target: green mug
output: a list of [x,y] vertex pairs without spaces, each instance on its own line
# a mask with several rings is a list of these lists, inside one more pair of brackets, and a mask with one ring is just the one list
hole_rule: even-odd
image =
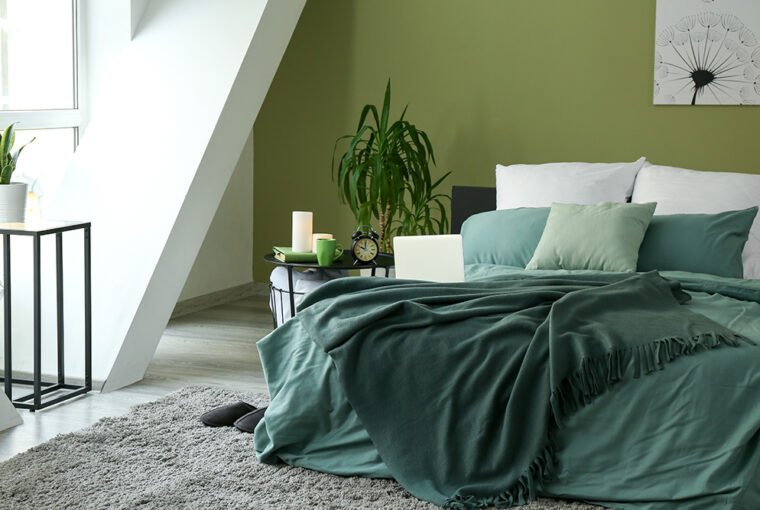
[[343,247],[334,239],[317,239],[316,244],[317,259],[319,266],[330,266],[338,258],[342,256],[343,252]]

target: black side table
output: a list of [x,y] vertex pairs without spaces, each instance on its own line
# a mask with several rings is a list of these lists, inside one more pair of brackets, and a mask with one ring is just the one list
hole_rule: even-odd
[[[87,222],[54,222],[43,221],[31,223],[0,223],[0,234],[3,238],[4,300],[4,377],[0,377],[4,384],[5,392],[16,408],[28,409],[33,412],[89,392],[92,388],[91,279],[91,260],[90,237],[91,224]],[[62,241],[64,232],[78,229],[84,230],[84,312],[85,376],[84,385],[67,384],[65,377],[64,350],[63,256]],[[33,342],[34,343],[33,380],[14,378],[12,366],[11,291],[11,235],[33,236]],[[42,382],[41,369],[41,264],[40,249],[42,236],[55,234],[56,242],[57,339],[57,382]],[[13,384],[33,386],[32,393],[13,399]],[[42,402],[43,396],[55,392],[65,393]]]
[[[380,253],[375,260],[375,264],[355,265],[353,256],[349,253],[344,252],[341,258],[337,260],[330,266],[321,266],[316,263],[288,263],[276,258],[274,253],[269,253],[262,258],[267,262],[286,267],[288,271],[288,280],[291,317],[295,315],[294,283],[293,278],[293,268],[312,269],[341,269],[345,270],[354,269],[371,269],[371,276],[376,276],[376,272],[378,268],[383,269],[385,277],[388,277],[390,273],[390,268],[394,266],[394,258],[392,254],[386,253]],[[277,325],[275,320],[275,328]]]

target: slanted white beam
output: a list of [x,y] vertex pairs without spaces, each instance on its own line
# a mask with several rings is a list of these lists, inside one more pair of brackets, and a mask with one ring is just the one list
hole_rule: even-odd
[[125,47],[104,80],[103,93],[72,163],[55,195],[49,215],[64,218],[87,218],[92,219],[94,380],[106,380],[104,390],[118,389],[142,378],[190,270],[302,10],[305,0],[226,0],[223,4],[201,0],[150,0],[142,16],[139,35]]
[[23,423],[22,418],[4,393],[0,391],[0,431],[8,429]]

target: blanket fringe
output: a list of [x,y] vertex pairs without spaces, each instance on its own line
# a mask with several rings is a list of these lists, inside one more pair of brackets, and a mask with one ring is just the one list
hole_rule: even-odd
[[447,500],[443,507],[458,509],[495,507],[500,508],[524,505],[536,499],[535,486],[549,478],[556,464],[556,447],[553,438],[554,429],[564,428],[566,419],[619,382],[631,368],[635,379],[663,369],[665,365],[681,357],[712,349],[723,345],[737,347],[743,343],[757,345],[754,341],[737,334],[726,335],[710,332],[690,338],[666,338],[630,348],[608,352],[606,356],[595,358],[583,358],[579,368],[551,391],[550,402],[553,420],[544,450],[531,464],[511,488],[495,496],[483,497],[456,495]]

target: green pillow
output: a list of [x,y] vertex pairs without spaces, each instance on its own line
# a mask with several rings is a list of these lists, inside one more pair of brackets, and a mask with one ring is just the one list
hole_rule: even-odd
[[585,269],[618,272],[634,272],[637,267],[639,249],[656,207],[656,203],[636,204],[603,202],[595,205],[553,204],[543,233],[535,252],[525,269]]
[[758,211],[758,206],[743,210],[723,212],[718,214],[679,214],[654,216],[640,248],[638,266],[638,271],[663,270],[685,271],[737,278],[743,278],[742,253],[752,225]]
[[482,263],[521,267],[525,267],[535,251],[545,226],[551,208],[543,207],[541,208],[523,208],[489,211],[471,216],[462,225],[461,234],[463,238],[464,264]]

